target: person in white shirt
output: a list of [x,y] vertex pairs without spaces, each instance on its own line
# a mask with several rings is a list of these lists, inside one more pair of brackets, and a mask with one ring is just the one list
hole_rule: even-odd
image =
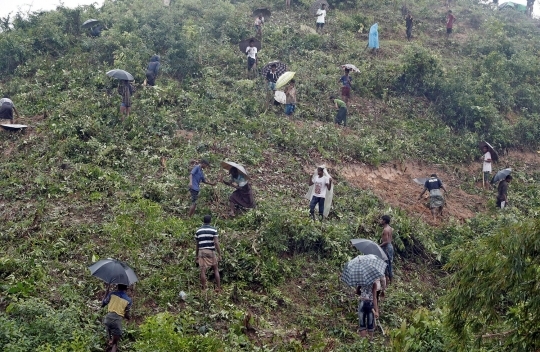
[[319,217],[322,222],[323,217],[325,199],[327,191],[331,190],[332,184],[332,179],[324,175],[324,170],[322,167],[318,167],[316,176],[310,176],[309,185],[314,185],[313,195],[310,204],[310,215],[313,220],[315,220],[314,211],[318,203]]
[[250,71],[252,71],[253,68],[256,64],[257,60],[257,48],[256,48],[254,40],[250,40],[249,45],[246,49],[246,53],[248,61],[248,76]]
[[492,163],[491,154],[487,146],[484,146],[483,149],[484,154],[483,157],[483,187],[486,188],[486,184],[488,189],[490,188],[489,181],[490,176],[492,169]]
[[326,9],[326,4],[322,3],[324,4],[321,4],[321,8],[318,10],[317,11],[315,16],[317,17],[316,24],[316,30],[319,31],[319,28],[321,33],[323,32],[323,28],[325,23]]
[[262,15],[260,15],[255,19],[254,24],[256,32],[256,36],[262,37],[262,27],[264,23],[264,19]]

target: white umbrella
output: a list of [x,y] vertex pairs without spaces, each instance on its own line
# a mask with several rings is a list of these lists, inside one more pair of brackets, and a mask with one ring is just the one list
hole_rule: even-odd
[[229,170],[234,167],[235,168],[239,171],[239,173],[246,177],[248,177],[248,174],[244,167],[240,164],[234,162],[226,161],[222,161],[221,164],[222,168]]
[[274,99],[281,104],[285,104],[286,102],[286,94],[282,91],[275,91]]

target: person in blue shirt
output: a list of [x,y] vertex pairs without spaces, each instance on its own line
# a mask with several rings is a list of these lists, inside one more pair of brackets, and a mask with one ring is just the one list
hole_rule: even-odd
[[206,180],[203,170],[204,169],[211,166],[208,160],[204,159],[192,169],[189,178],[189,189],[191,196],[191,206],[188,215],[190,218],[194,214],[196,209],[196,205],[200,189],[200,182],[205,183],[213,186],[217,184]]
[[160,65],[160,58],[158,55],[154,55],[150,60],[150,61],[147,68],[146,75],[146,83],[151,86],[155,86],[155,80],[158,74],[159,69]]
[[118,284],[117,289],[119,290],[109,293],[108,290],[102,302],[102,307],[108,306],[108,312],[103,322],[107,329],[110,340],[109,339],[109,344],[111,347],[111,352],[116,352],[118,347],[118,343],[122,335],[122,322],[123,318],[130,319],[130,311],[132,304],[132,299],[126,294],[127,286],[123,284]]
[[342,99],[347,105],[351,95],[350,95],[352,79],[350,75],[350,69],[346,68],[345,71],[345,75],[340,78],[340,82],[342,83],[341,93],[342,97]]
[[222,179],[223,183],[236,189],[229,198],[230,216],[234,218],[235,214],[236,208],[243,209],[255,208],[255,202],[252,190],[250,185],[247,181],[245,176],[240,173],[236,167],[232,167],[229,171],[230,177],[230,181],[226,181]]

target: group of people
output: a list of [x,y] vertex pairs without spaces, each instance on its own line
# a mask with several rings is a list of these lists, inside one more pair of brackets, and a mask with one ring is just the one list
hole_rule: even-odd
[[372,284],[356,287],[356,293],[358,296],[358,306],[357,310],[359,325],[359,333],[361,337],[365,337],[372,338],[375,330],[375,320],[381,316],[381,303],[385,296],[386,289],[391,283],[393,279],[393,272],[392,268],[394,255],[394,249],[392,244],[393,234],[393,230],[390,226],[391,218],[389,215],[384,215],[380,218],[379,223],[383,228],[380,242],[380,246],[383,250],[387,257],[386,264],[387,264],[385,274],[375,280]]

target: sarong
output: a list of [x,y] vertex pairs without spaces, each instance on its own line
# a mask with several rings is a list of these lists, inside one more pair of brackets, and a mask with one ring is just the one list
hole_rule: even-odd
[[229,199],[231,202],[244,208],[255,208],[255,202],[252,190],[249,183],[247,184],[235,190],[231,195]]
[[445,204],[444,199],[442,195],[434,195],[430,196],[430,208],[436,208],[441,207]]

